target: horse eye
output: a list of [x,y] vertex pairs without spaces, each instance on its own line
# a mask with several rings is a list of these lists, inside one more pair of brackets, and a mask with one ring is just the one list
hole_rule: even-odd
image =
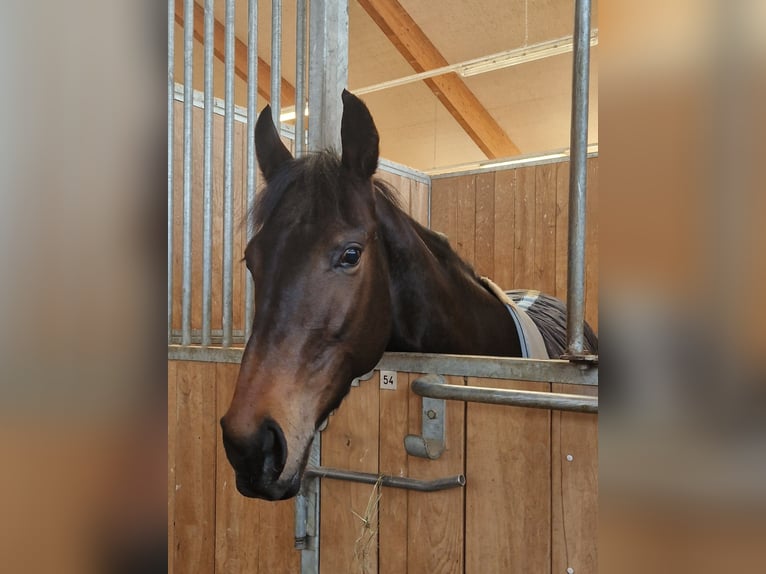
[[350,247],[345,250],[340,259],[340,265],[344,267],[352,267],[356,266],[359,262],[361,258],[361,248],[357,247]]

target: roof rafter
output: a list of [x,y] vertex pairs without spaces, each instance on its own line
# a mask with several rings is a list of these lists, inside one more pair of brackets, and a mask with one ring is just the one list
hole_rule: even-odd
[[[450,73],[445,75],[429,78],[423,80],[440,101],[479,148],[491,159],[516,155],[522,153],[457,74]],[[386,35],[397,49],[417,72],[423,72],[450,65],[447,61],[397,0],[358,0],[360,4]]]
[[[235,74],[247,83],[248,77],[248,56],[247,45],[238,38],[235,38]],[[269,64],[259,57],[258,62],[258,93],[269,102],[270,100],[270,79],[271,69]],[[220,61],[225,63],[225,26],[215,18],[214,23],[214,55]],[[193,22],[194,36],[197,41],[204,44],[204,8],[195,2]],[[295,87],[282,77],[281,82],[281,103],[283,108],[295,105]],[[175,0],[175,20],[180,26],[184,26],[184,0]]]

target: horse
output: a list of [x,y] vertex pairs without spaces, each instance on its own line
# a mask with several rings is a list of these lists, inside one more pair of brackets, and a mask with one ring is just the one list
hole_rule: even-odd
[[[419,224],[400,208],[393,188],[373,177],[378,164],[379,136],[369,109],[360,99],[345,90],[342,94],[341,153],[325,150],[295,159],[281,141],[268,106],[260,113],[255,126],[256,158],[266,183],[251,212],[254,234],[246,246],[244,259],[254,282],[255,310],[250,337],[246,344],[232,401],[221,421],[224,450],[235,472],[237,489],[243,496],[273,500],[292,498],[299,490],[313,436],[328,414],[339,406],[355,379],[373,370],[385,351],[446,353],[519,357],[525,353],[509,300],[491,282],[478,276],[452,249],[446,237]],[[549,357],[559,357],[565,350],[566,314],[562,303],[540,293],[526,311],[541,329]],[[586,325],[586,340],[590,351],[597,353],[597,338]]]

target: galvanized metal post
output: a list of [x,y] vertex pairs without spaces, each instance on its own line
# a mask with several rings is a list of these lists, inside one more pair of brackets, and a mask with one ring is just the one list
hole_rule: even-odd
[[309,78],[309,150],[313,151],[325,148],[334,148],[340,151],[340,129],[342,114],[341,94],[348,81],[348,1],[313,0],[310,7]]
[[183,255],[182,278],[182,345],[191,345],[191,254],[192,232],[192,121],[193,91],[193,20],[194,0],[185,0],[184,7],[184,128],[183,143],[184,151],[183,170]]
[[590,0],[575,0],[575,11],[573,59],[572,100],[570,142],[569,217],[567,295],[567,322],[568,356],[573,357],[582,356],[584,351],[584,333],[585,242],[588,122],[590,46],[590,26],[591,4]]
[[203,156],[203,263],[202,286],[202,322],[201,345],[210,346],[212,342],[211,326],[212,316],[212,192],[213,164],[212,143],[213,135],[212,131],[213,119],[213,66],[214,31],[214,0],[205,0],[204,36],[204,119]]
[[[249,218],[255,199],[256,177],[257,172],[256,165],[254,129],[257,111],[257,87],[258,83],[257,70],[258,63],[257,52],[258,32],[257,28],[258,10],[258,0],[249,0],[248,5],[248,75],[247,98],[247,213]],[[251,332],[254,313],[254,286],[252,278],[249,272],[245,270],[246,291],[245,300],[245,341],[249,340]],[[253,232],[252,223],[248,218],[247,226],[247,241],[251,239]]]
[[[309,12],[309,83],[308,98],[309,116],[308,151],[315,151],[330,147],[340,150],[340,128],[343,108],[341,94],[348,81],[348,0],[312,0]],[[320,481],[316,478],[306,478],[302,489],[308,505],[306,536],[306,547],[301,554],[301,574],[315,574],[319,572],[320,546]],[[321,462],[321,435],[317,431],[310,451],[309,464],[319,466]],[[296,107],[296,114],[304,112]]]
[[167,206],[168,211],[167,216],[168,220],[167,241],[168,258],[167,265],[168,297],[167,301],[168,343],[172,343],[173,299],[173,260],[174,222],[173,215],[174,205],[173,198],[174,176],[174,88],[175,81],[174,72],[174,57],[175,4],[174,0],[168,0],[168,27],[167,31],[168,37],[168,59],[167,64],[168,68],[167,89],[167,130],[168,190]]
[[233,175],[234,95],[235,31],[234,27],[235,9],[234,0],[226,0],[225,13],[225,84],[224,153],[223,250],[223,266],[222,323],[222,347],[230,347],[232,342],[233,289]]
[[295,111],[296,115],[295,126],[295,157],[300,157],[305,152],[305,111],[306,53],[306,31],[307,21],[306,0],[297,0],[296,9],[296,94]]
[[282,5],[281,0],[272,0],[271,61],[271,89],[270,94],[272,115],[273,121],[279,133],[280,130],[281,100],[281,44],[282,36],[281,32],[282,18]]

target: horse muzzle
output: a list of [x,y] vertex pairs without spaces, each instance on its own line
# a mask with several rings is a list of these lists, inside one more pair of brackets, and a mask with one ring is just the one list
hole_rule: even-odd
[[235,471],[237,490],[245,496],[273,500],[289,498],[296,494],[300,486],[300,473],[286,480],[279,480],[287,459],[287,445],[284,434],[278,423],[270,418],[264,419],[255,432],[248,435],[239,435],[232,432],[224,416],[221,422],[223,433],[223,443],[227,458]]

